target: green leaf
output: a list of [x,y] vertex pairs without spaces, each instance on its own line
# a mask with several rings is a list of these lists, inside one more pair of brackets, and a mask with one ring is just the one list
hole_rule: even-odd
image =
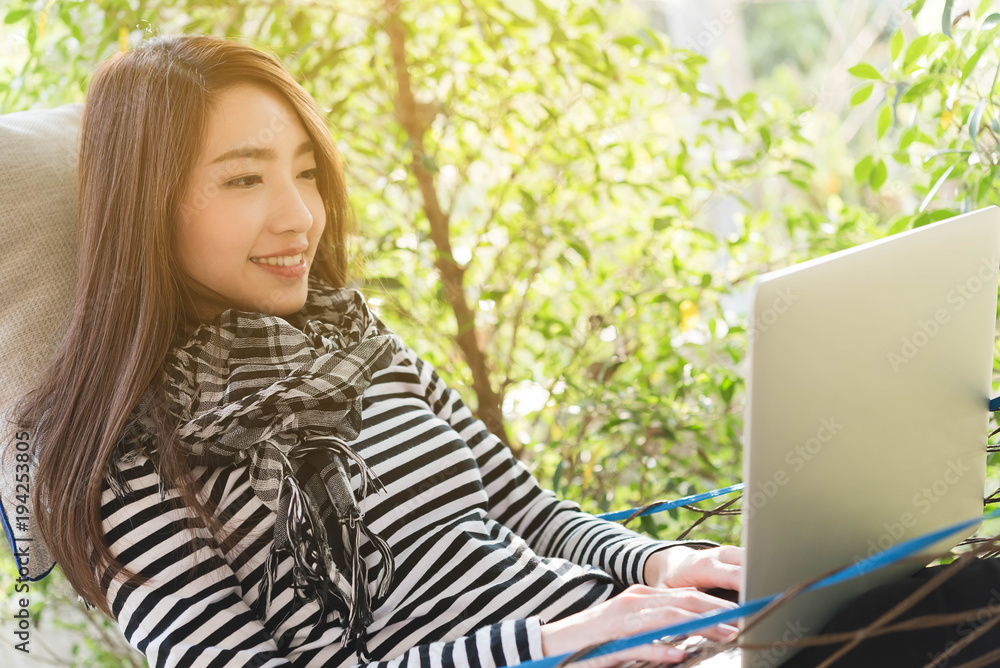
[[4,20],[4,24],[11,24],[19,20],[30,13],[31,9],[21,9],[19,10],[13,10],[7,13]]
[[904,215],[898,216],[898,218],[890,227],[887,234],[890,235],[896,234],[906,228],[911,219],[909,215]]
[[984,98],[977,103],[969,117],[969,132],[970,138],[974,144],[980,128],[980,127],[987,100]]
[[880,73],[871,65],[867,63],[860,63],[848,69],[848,72],[858,78],[871,79],[882,81],[884,80]]
[[634,49],[635,46],[642,46],[643,42],[638,38],[632,35],[625,35],[615,39],[614,42],[630,50]]
[[878,190],[885,182],[887,178],[887,167],[883,160],[878,160],[873,166],[869,180],[871,186],[873,190]]
[[945,0],[945,2],[942,14],[942,32],[951,38],[951,22],[952,8],[954,0]]
[[741,116],[745,119],[749,117],[757,106],[757,94],[751,91],[746,93],[740,97],[736,104],[738,110]]
[[791,161],[807,169],[811,170],[815,170],[815,166],[810,162],[798,157],[792,157]]
[[760,136],[762,140],[765,152],[770,149],[772,139],[770,131],[767,127],[760,127]]
[[915,19],[925,4],[926,0],[915,0],[908,8],[911,13],[912,18]]
[[946,208],[933,211],[929,213],[930,222],[937,222],[958,214],[959,212],[954,209],[950,209]]
[[80,45],[84,44],[84,37],[82,31],[79,26],[75,23],[67,22],[73,36]]
[[1000,22],[1000,13],[992,13],[985,18],[982,27],[983,30],[991,30],[997,26]]
[[930,42],[930,34],[925,34],[919,36],[912,41],[907,48],[903,60],[903,66],[904,70],[909,65],[917,60],[920,56],[924,54]]
[[918,212],[924,212],[926,208],[953,170],[957,164],[957,161],[951,164],[941,175],[933,185],[918,208]]
[[418,157],[418,163],[428,172],[434,174],[438,173],[440,169],[433,157],[425,153],[421,153]]
[[591,253],[585,244],[577,238],[568,242],[568,246],[577,252],[582,257],[585,262],[589,263],[591,258]]
[[885,105],[880,112],[877,121],[877,136],[880,140],[884,135],[890,125],[892,115],[890,105]]
[[871,96],[875,84],[867,84],[857,90],[852,97],[850,102],[851,106],[856,106],[864,102]]
[[905,41],[901,29],[899,29],[894,34],[890,41],[890,54],[891,60],[895,61],[902,50]]
[[918,99],[935,83],[935,80],[931,78],[926,78],[920,81],[919,81],[909,88],[900,96],[899,101],[903,103],[916,101]]
[[732,378],[726,377],[720,384],[721,395],[723,399],[727,404],[730,403],[735,389],[735,385]]
[[872,170],[873,164],[873,157],[869,155],[863,158],[855,165],[854,172],[855,180],[860,183],[868,180]]
[[995,173],[991,172],[979,180],[979,182],[976,191],[976,201],[979,202],[983,200],[988,194],[990,190],[992,190],[993,181]]
[[899,150],[903,151],[917,138],[918,132],[915,128],[911,127],[904,130],[899,140]]
[[961,85],[968,77],[975,68],[983,53],[991,45],[987,44],[975,52],[964,65],[962,71],[959,84]]

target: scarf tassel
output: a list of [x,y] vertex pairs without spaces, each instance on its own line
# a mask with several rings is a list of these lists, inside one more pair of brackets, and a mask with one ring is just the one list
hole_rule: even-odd
[[[289,550],[286,545],[286,549],[273,549],[269,552],[264,565],[264,571],[258,586],[258,597],[256,605],[262,608],[263,611],[262,618],[269,608],[275,581],[277,580],[277,566],[279,562]],[[281,620],[278,620],[277,625],[282,624],[290,612],[290,608]]]
[[394,575],[394,561],[389,546],[386,541],[372,531],[361,522],[360,529],[381,554],[384,571],[382,575],[376,595],[379,600],[383,599],[387,593]]
[[342,646],[351,646],[364,661],[371,661],[366,648],[367,628],[373,619],[367,585],[367,567],[358,549],[362,524],[359,516],[350,515],[342,525],[345,553],[350,565],[350,588],[353,595],[350,604],[346,606],[342,592],[331,584],[332,558],[328,551],[324,554],[317,546],[326,542],[322,525],[318,522],[306,497],[293,476],[286,476],[290,494],[286,525],[287,536],[295,559],[293,570],[293,587],[300,598],[316,598],[322,617],[334,608],[347,618],[347,628],[342,640]]
[[359,547],[361,530],[363,526],[360,516],[352,514],[342,524],[342,533],[351,568],[350,578],[353,595],[353,602],[347,622],[348,629],[344,642],[353,646],[356,652],[366,660],[370,660],[366,652],[367,629],[373,620],[371,600],[368,590],[368,571],[366,562],[361,558]]

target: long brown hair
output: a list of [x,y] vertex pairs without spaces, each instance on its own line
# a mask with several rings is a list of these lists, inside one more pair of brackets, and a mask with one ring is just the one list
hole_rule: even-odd
[[[202,35],[157,35],[99,65],[90,81],[81,126],[77,183],[80,238],[78,281],[70,325],[37,389],[21,397],[15,409],[15,425],[34,428],[33,449],[38,461],[32,493],[33,521],[68,580],[83,597],[112,617],[106,598],[107,575],[145,580],[127,569],[113,555],[104,537],[100,512],[102,484],[118,440],[142,393],[161,381],[161,367],[170,348],[193,322],[195,289],[183,274],[174,247],[174,232],[213,104],[222,91],[238,82],[266,85],[289,101],[315,146],[319,186],[326,212],[326,223],[311,271],[335,287],[346,285],[347,241],[354,222],[338,154],[325,121],[312,97],[300,86],[276,56],[248,43]],[[163,412],[153,417],[160,426],[157,448],[160,474],[207,526],[217,531],[221,527],[209,508],[196,499],[190,468]]]

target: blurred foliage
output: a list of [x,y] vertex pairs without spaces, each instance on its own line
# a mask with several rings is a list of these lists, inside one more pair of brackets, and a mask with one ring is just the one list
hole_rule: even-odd
[[[0,549],[0,614],[6,623],[0,646],[0,664],[9,666],[11,655],[30,660],[32,665],[72,666],[97,665],[106,668],[140,668],[147,665],[144,656],[129,646],[116,623],[95,610],[88,611],[78,600],[78,596],[57,568],[48,576],[37,582],[19,582],[16,565],[4,537],[4,549]],[[20,601],[27,598],[30,618],[28,653],[24,654],[14,649],[13,644],[23,642],[12,634],[13,626],[8,624],[21,609]]]
[[[1000,53],[995,44],[1000,26],[1000,13],[994,12],[992,0],[975,1],[971,10],[952,17],[952,3],[946,3],[939,32],[915,35],[908,40],[900,29],[891,36],[887,65],[860,63],[849,71],[863,81],[851,100],[858,105],[874,95],[880,100],[875,128],[878,150],[861,158],[855,168],[855,179],[877,191],[885,185],[890,173],[886,160],[893,161],[892,177],[912,185],[922,199],[915,211],[902,211],[894,220],[889,232],[915,227],[999,202],[1000,198],[993,183],[998,171],[1000,131],[1000,91],[996,87],[1000,66]],[[916,17],[925,3],[916,1],[911,10]]]
[[821,19],[818,4],[811,2],[796,3],[754,3],[747,6],[745,12],[746,30],[748,34],[764,37],[759,44],[752,64],[755,78],[767,76],[776,66],[790,62],[800,71],[815,71],[823,55],[823,47],[829,37]]
[[[361,285],[386,321],[476,407],[467,351],[456,344],[456,312],[437,267],[448,261],[461,271],[461,295],[472,310],[474,343],[485,356],[489,385],[499,398],[510,443],[543,484],[595,513],[733,484],[740,481],[747,295],[753,276],[994,201],[998,107],[991,83],[1000,64],[992,42],[997,21],[982,7],[949,25],[951,34],[892,35],[890,63],[859,64],[852,105],[884,98],[867,134],[847,148],[836,142],[837,111],[821,111],[822,92],[730,95],[705,74],[705,57],[672,46],[634,5],[613,0],[402,2],[399,11],[405,34],[405,69],[416,105],[401,107],[397,87],[400,64],[391,51],[392,3],[307,1],[257,2],[11,0],[3,17],[3,53],[25,53],[0,76],[0,113],[82,101],[95,64],[155,33],[197,32],[246,39],[279,55],[324,111],[346,164],[365,263]],[[659,538],[675,537],[698,516],[682,510],[644,519],[637,527]],[[796,39],[802,63],[819,58],[790,28],[803,17],[757,14],[758,29]],[[447,225],[447,248],[433,239],[418,179],[428,178]],[[31,589],[36,610],[72,599],[58,573]],[[705,521],[692,536],[738,543],[738,517]],[[87,640],[101,665],[130,665],[111,637],[99,648]],[[12,591],[13,565],[7,553],[0,557],[0,592]],[[780,55],[757,53],[766,73]],[[405,123],[422,130],[420,152]],[[915,191],[923,201],[915,211],[904,205]]]

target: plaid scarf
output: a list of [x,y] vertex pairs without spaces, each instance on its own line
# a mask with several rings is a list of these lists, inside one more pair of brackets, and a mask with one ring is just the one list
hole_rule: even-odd
[[[259,603],[267,608],[281,558],[290,554],[294,557],[293,586],[298,600],[317,600],[321,609],[319,624],[331,608],[339,611],[347,623],[344,638],[366,661],[365,638],[372,616],[367,567],[358,550],[362,533],[382,555],[383,572],[375,597],[384,598],[393,575],[393,557],[386,543],[366,527],[349,480],[352,461],[361,475],[361,495],[366,495],[371,482],[379,483],[360,456],[347,445],[360,434],[362,397],[375,372],[386,367],[402,344],[368,308],[360,291],[328,286],[312,276],[304,308],[286,318],[230,309],[217,316],[218,330],[211,323],[198,326],[183,345],[171,350],[164,364],[169,413],[180,420],[176,431],[192,466],[247,465],[255,495],[276,513],[272,546],[259,587]],[[147,393],[136,408],[138,427],[150,401]],[[134,439],[142,429],[125,432]]]

